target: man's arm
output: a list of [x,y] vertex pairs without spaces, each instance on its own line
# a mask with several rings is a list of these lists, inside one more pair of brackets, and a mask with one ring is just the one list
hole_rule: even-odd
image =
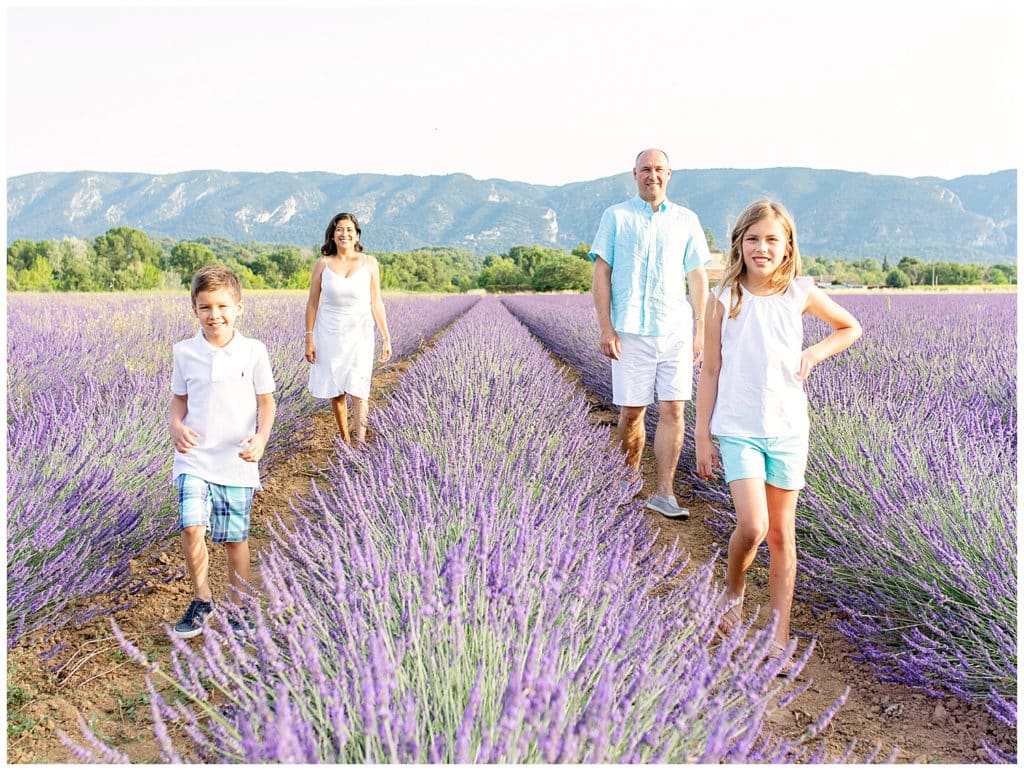
[[613,359],[618,360],[621,351],[620,342],[611,322],[611,266],[598,254],[595,259],[592,286],[592,292],[600,333],[600,345],[602,354]]
[[695,328],[693,338],[693,359],[695,363],[701,360],[703,354],[705,338],[705,322],[704,315],[706,310],[709,292],[709,283],[706,271],[703,265],[687,273],[691,304],[693,311],[695,323]]

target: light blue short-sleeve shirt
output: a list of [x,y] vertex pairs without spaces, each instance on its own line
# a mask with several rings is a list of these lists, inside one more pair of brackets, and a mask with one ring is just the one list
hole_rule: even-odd
[[639,195],[627,201],[610,207],[604,211],[589,254],[592,260],[600,257],[611,266],[611,322],[616,332],[657,337],[681,330],[692,331],[693,313],[686,296],[686,273],[709,263],[711,258],[703,229],[696,214],[687,208],[664,201],[656,212]]

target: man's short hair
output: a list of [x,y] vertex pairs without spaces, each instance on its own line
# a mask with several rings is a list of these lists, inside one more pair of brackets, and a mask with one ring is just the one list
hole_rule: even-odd
[[241,301],[241,286],[239,278],[234,272],[222,265],[209,265],[203,267],[196,272],[192,280],[190,295],[192,306],[195,307],[197,294],[203,291],[213,291],[219,289],[228,289],[237,303]]
[[647,149],[640,151],[636,157],[634,163],[634,169],[636,169],[638,163],[641,156],[648,152],[657,152],[663,155],[665,159],[666,163],[666,167],[671,168],[671,164],[668,156],[666,152],[658,148],[647,148]]

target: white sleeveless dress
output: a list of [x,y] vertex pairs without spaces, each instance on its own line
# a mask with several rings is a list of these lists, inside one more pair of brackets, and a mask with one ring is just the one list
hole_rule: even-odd
[[332,398],[346,393],[361,398],[368,398],[374,358],[374,323],[371,310],[370,293],[370,274],[364,259],[363,264],[347,277],[337,274],[325,265],[321,278],[321,295],[313,331],[313,337],[316,353],[316,362],[311,365],[308,388],[313,396],[319,398]]

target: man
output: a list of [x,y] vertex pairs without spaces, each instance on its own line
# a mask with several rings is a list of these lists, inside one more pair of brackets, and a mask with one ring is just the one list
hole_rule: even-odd
[[[661,149],[647,149],[637,156],[633,171],[639,195],[604,211],[589,256],[595,263],[592,291],[598,318],[602,353],[612,359],[613,402],[620,407],[619,434],[627,465],[638,470],[646,435],[643,416],[657,392],[659,415],[654,442],[658,489],[646,506],[668,517],[688,519],[689,511],[679,506],[672,486],[683,442],[685,401],[692,397],[693,365],[701,359],[704,343],[703,313],[708,297],[708,280],[704,265],[711,260],[704,232],[695,213],[666,199],[666,187],[671,175],[668,157]],[[687,282],[692,308],[686,301]]]

